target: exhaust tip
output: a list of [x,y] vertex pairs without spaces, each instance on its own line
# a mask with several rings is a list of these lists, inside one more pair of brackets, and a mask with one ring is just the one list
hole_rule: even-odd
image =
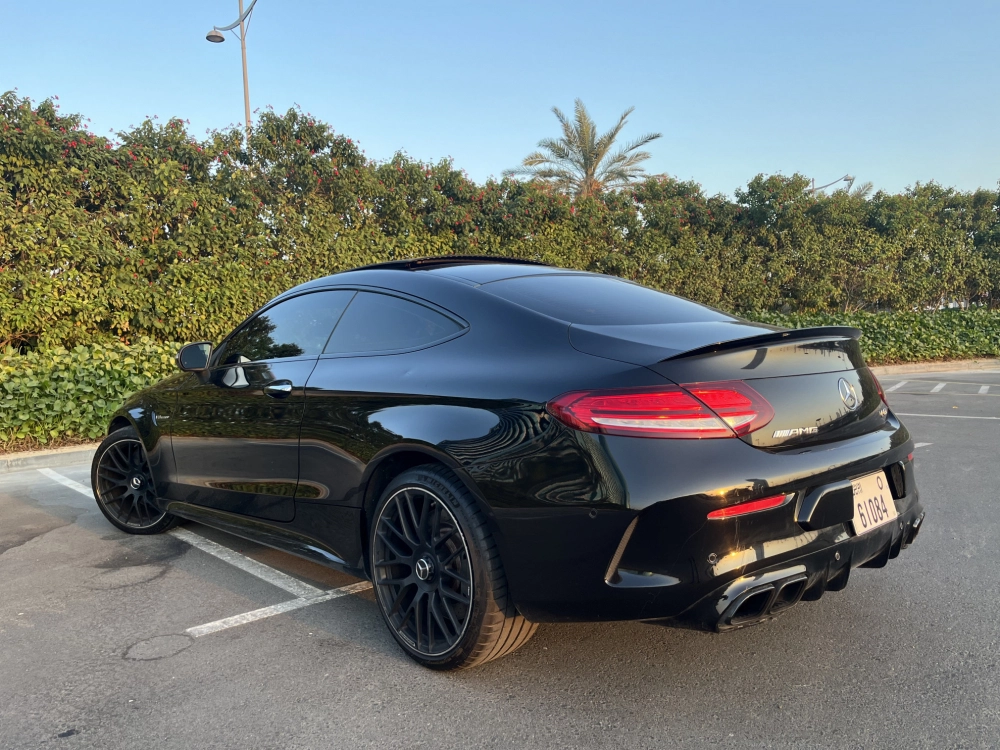
[[805,575],[791,579],[781,583],[771,607],[770,612],[775,613],[788,608],[798,603],[801,599],[806,587],[807,579]]
[[716,625],[718,631],[733,629],[763,621],[789,608],[801,600],[805,592],[808,579],[806,575],[802,573],[748,589],[732,601],[720,617]]
[[773,586],[752,593],[740,603],[730,618],[730,624],[737,624],[757,620],[765,616],[769,610],[774,594]]

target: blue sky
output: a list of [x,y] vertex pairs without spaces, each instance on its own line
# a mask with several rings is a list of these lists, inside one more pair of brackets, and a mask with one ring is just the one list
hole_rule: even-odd
[[[400,149],[423,161],[449,157],[477,181],[515,165],[545,136],[558,135],[552,105],[571,111],[575,97],[582,97],[601,127],[609,127],[625,107],[636,106],[625,136],[659,130],[648,169],[702,182],[707,191],[730,193],[758,173],[801,172],[823,184],[848,173],[892,192],[929,179],[963,189],[996,188],[1000,173],[1000,3],[989,0],[826,2],[808,1],[558,2],[554,0],[445,2],[258,0],[248,38],[252,107],[270,104],[280,111],[296,104],[361,142],[369,156],[384,160]],[[35,99],[58,94],[64,111],[84,112],[96,133],[126,128],[148,116],[189,118],[195,135],[242,120],[239,43],[233,38],[219,46],[204,41],[206,31],[236,18],[236,0],[10,2],[0,8],[0,91],[14,88]]]

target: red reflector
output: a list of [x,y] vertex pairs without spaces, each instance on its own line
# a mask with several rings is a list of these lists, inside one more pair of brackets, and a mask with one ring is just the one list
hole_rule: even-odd
[[774,508],[783,505],[791,495],[782,494],[774,496],[737,504],[709,512],[707,516],[708,519],[718,519],[729,518]]
[[907,456],[907,460],[908,462],[912,462],[914,457],[914,455],[911,451]]

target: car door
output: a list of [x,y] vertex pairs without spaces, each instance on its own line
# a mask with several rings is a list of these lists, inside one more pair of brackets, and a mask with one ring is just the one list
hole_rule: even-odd
[[[467,324],[446,311],[418,301],[387,293],[365,290],[357,293],[337,325],[308,383],[302,432],[300,460],[301,472],[296,504],[317,503],[358,507],[362,502],[357,493],[366,464],[375,452],[398,439],[397,435],[384,425],[386,409],[413,401],[413,397],[405,395],[415,362],[410,358],[420,351],[457,337],[467,330]],[[405,410],[397,416],[405,419]]]
[[192,373],[179,390],[176,410],[171,420],[171,438],[176,468],[175,480],[168,489],[168,498],[249,516],[278,521],[290,521],[294,516],[294,499],[298,478],[299,429],[302,421],[305,385],[336,323],[354,295],[354,291],[323,291],[307,293],[277,302],[252,317],[223,342],[205,373]]

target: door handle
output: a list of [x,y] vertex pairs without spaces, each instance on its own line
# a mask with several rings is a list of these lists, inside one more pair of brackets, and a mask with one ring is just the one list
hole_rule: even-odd
[[278,380],[263,387],[265,394],[274,398],[284,398],[290,395],[293,389],[292,383],[287,380]]

